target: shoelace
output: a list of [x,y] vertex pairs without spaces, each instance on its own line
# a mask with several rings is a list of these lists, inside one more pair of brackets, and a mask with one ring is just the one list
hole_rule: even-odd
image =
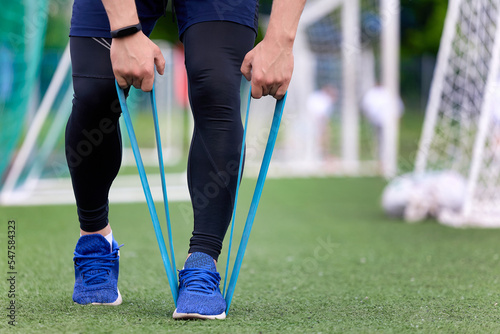
[[73,259],[75,263],[79,268],[82,274],[83,280],[85,284],[90,285],[98,284],[106,281],[107,277],[109,273],[109,269],[114,266],[113,262],[118,258],[118,254],[119,248],[123,247],[123,243],[110,253],[105,255],[99,255],[87,256],[79,254],[75,250],[74,255],[75,255]]
[[192,291],[206,293],[210,293],[216,290],[219,285],[221,278],[219,273],[210,271],[205,269],[193,268],[187,268],[179,271],[179,281],[185,286],[188,291]]

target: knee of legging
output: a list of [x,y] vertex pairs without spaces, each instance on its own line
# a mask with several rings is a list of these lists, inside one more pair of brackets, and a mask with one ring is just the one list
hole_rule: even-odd
[[196,68],[196,66],[192,66],[189,69],[190,96],[194,108],[200,107],[206,110],[214,110],[214,108],[219,112],[239,110],[239,101],[240,97],[239,93],[241,77],[230,73],[226,70],[216,68],[212,69]]
[[73,78],[74,92],[74,98],[73,102],[77,110],[81,110],[87,113],[98,112],[101,117],[102,116],[114,119],[118,119],[121,112],[114,81],[113,79],[75,77]]

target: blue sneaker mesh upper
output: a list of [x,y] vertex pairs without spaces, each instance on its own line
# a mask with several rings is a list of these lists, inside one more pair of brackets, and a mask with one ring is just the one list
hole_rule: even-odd
[[224,313],[227,306],[218,286],[221,278],[217,270],[213,258],[207,254],[195,252],[187,259],[183,270],[179,270],[179,295],[177,303],[177,313],[197,313],[203,315],[218,315]]
[[73,300],[77,303],[81,304],[98,303],[112,303],[117,300],[118,296],[117,284],[119,272],[119,247],[114,239],[112,249],[107,241],[102,235],[96,234],[82,236],[78,241],[75,250],[73,259],[75,268],[75,283],[73,295]]

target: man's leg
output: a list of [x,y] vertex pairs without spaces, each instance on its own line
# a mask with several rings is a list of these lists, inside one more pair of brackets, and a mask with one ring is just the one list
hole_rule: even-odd
[[255,34],[251,28],[231,22],[206,22],[193,25],[184,33],[183,40],[185,48],[190,100],[195,123],[188,164],[188,181],[194,213],[194,231],[190,243],[190,252],[203,252],[217,260],[222,247],[222,242],[231,218],[235,193],[243,130],[240,111],[240,88],[242,76],[240,70],[241,63],[245,55],[253,46]]
[[106,304],[117,305],[121,303],[121,297],[117,288],[119,255],[118,244],[114,241],[108,221],[108,195],[110,187],[119,170],[121,161],[121,140],[118,120],[121,112],[118,102],[108,48],[111,40],[101,38],[71,37],[70,42],[73,76],[74,95],[72,112],[66,127],[66,154],[78,210],[81,237],[78,241],[75,251],[75,285],[73,300],[81,304]]
[[[255,33],[251,28],[231,22],[203,22],[189,27],[183,35],[191,105],[195,122],[188,163],[188,182],[194,214],[194,230],[190,242],[189,257],[180,276],[181,284],[177,310],[174,314],[174,318],[189,318],[193,317],[208,318],[225,318],[225,304],[218,287],[220,279],[214,264],[220,254],[224,237],[232,215],[243,131],[240,112],[240,88],[242,76],[240,67],[246,53],[254,46]],[[206,284],[196,278],[201,275],[209,275],[213,284]],[[191,289],[183,285],[182,281],[188,281],[195,288]]]
[[108,195],[111,184],[119,171],[121,160],[121,142],[118,121],[121,112],[117,99],[109,53],[104,43],[110,41],[100,38],[72,37],[70,41],[73,75],[74,95],[72,112],[66,128],[66,154],[76,200],[81,230],[85,232],[94,232],[104,229],[108,224]]

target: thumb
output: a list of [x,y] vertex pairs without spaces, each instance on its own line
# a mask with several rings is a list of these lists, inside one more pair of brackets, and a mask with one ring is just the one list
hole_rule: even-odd
[[247,81],[251,81],[252,75],[252,71],[251,73],[252,67],[253,55],[251,50],[245,57],[241,66],[240,70]]
[[156,66],[157,72],[161,75],[165,74],[164,73],[165,65],[165,60],[159,48],[157,47],[155,51],[154,58],[154,62]]

